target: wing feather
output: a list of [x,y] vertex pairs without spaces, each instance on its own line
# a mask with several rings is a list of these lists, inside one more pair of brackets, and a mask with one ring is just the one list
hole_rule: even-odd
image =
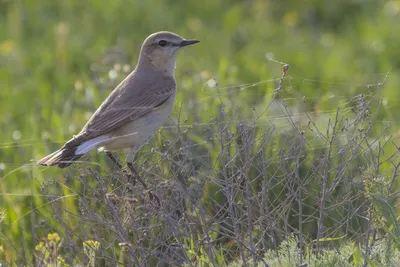
[[145,77],[133,72],[123,81],[119,84],[92,116],[79,134],[69,141],[72,142],[82,142],[110,132],[126,124],[130,121],[135,120],[150,112],[168,100],[174,93],[176,85],[173,77],[164,77],[160,75],[157,77]]

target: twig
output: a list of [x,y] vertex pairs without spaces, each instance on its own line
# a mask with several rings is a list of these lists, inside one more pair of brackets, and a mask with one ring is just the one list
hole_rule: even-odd
[[[129,244],[128,240],[129,240],[128,236],[124,228],[121,220],[115,207],[112,202],[107,196],[107,191],[106,186],[102,178],[95,172],[90,168],[86,168],[97,180],[100,183],[102,192],[104,196],[110,211],[116,222],[116,225],[120,235],[117,235],[118,241],[119,239],[119,243],[124,243]],[[134,261],[137,266],[142,266],[136,254],[131,247],[131,246],[128,245],[127,247],[130,254]]]

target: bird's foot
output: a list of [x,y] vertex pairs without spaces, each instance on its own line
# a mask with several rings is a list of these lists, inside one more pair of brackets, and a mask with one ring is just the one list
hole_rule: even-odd
[[132,163],[127,163],[127,165],[131,171],[136,177],[136,178],[148,192],[150,200],[154,200],[156,201],[158,206],[159,206],[160,208],[161,204],[159,197],[155,194],[153,193],[149,190],[147,185],[141,177],[135,168]]

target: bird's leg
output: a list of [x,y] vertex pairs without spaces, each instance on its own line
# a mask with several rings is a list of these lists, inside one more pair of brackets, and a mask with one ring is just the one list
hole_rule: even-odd
[[[134,166],[132,162],[127,162],[127,165],[131,171],[136,177],[146,190],[148,190],[148,186],[147,185],[141,177]],[[160,205],[160,201],[157,195],[152,193],[151,191],[148,191],[149,196],[150,200],[151,200],[155,199],[158,205],[159,207]]]
[[106,153],[107,155],[119,169],[123,170],[123,167],[119,161],[114,155],[114,154],[108,151]]
[[160,205],[160,201],[157,195],[152,193],[149,189],[148,191],[148,187],[147,185],[141,177],[139,173],[136,169],[133,163],[135,160],[135,155],[138,148],[136,147],[132,147],[131,150],[126,159],[126,162],[128,167],[134,175],[136,178],[143,186],[148,192],[150,200],[151,200],[155,199],[159,207]]
[[129,173],[127,172],[119,161],[114,155],[114,154],[108,151],[106,153],[107,155],[116,166],[122,171],[124,175],[132,185],[135,185],[136,182],[134,177]]
[[133,163],[129,162],[128,161],[127,165],[131,171],[136,177],[146,190],[148,189],[147,185],[143,180],[139,174],[136,169],[133,165]]

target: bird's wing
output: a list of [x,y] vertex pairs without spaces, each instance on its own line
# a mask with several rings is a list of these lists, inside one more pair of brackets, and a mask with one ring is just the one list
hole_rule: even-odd
[[176,86],[174,78],[152,79],[146,79],[145,83],[141,77],[135,77],[136,79],[130,76],[135,74],[133,73],[119,84],[92,116],[79,134],[72,139],[79,143],[113,131],[129,122],[137,119],[150,112],[164,103],[173,95]]

